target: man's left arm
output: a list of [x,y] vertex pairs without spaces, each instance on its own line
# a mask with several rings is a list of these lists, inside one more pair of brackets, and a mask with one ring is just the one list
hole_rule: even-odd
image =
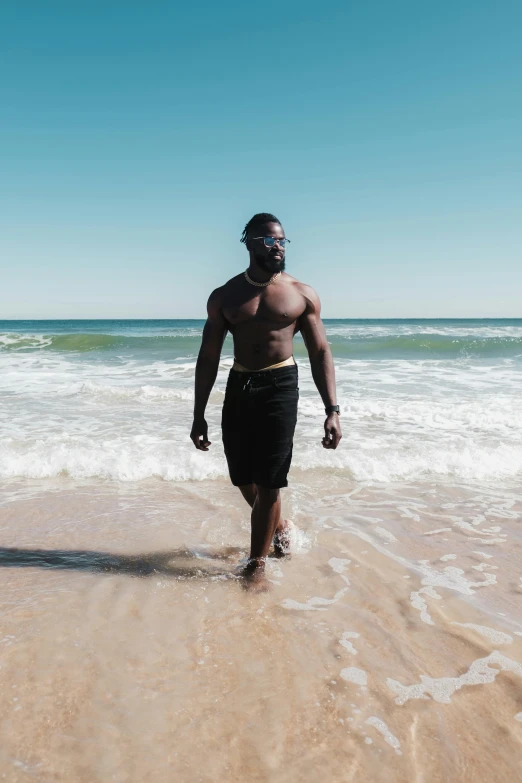
[[[298,324],[306,346],[310,360],[313,379],[326,408],[337,404],[336,398],[335,374],[332,354],[327,339],[324,325],[320,316],[321,305],[318,295],[310,286],[302,285],[302,292],[306,300],[306,310],[300,318]],[[339,418],[338,414],[334,412],[327,415],[324,426],[325,436],[322,441],[324,448],[336,449],[342,437]]]

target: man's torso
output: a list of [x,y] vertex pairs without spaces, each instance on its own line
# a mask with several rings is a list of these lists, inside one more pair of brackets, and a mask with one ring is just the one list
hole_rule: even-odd
[[254,371],[282,361],[293,354],[293,335],[299,332],[299,319],[307,310],[306,286],[287,274],[284,274],[273,283],[263,288],[253,287],[241,274],[226,283],[222,290],[221,309],[229,330],[233,336],[235,358],[242,365]]

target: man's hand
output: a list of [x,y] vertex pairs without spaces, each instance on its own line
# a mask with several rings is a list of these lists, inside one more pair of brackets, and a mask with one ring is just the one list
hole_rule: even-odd
[[208,428],[205,418],[195,419],[191,430],[190,437],[195,446],[198,450],[208,451],[211,443],[208,439]]
[[326,418],[324,427],[325,431],[325,436],[322,441],[323,447],[327,449],[336,449],[342,437],[338,413],[332,413]]

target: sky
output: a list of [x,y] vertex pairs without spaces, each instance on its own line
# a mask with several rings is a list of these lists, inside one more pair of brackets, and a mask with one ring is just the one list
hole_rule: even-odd
[[423,0],[293,1],[180,3],[161,0],[3,0],[0,10],[0,318],[201,318],[210,291],[247,267],[249,256],[239,240],[244,224],[259,210],[277,214],[291,242],[287,254],[287,271],[318,290],[325,318],[434,317],[522,317],[522,49],[520,42],[522,3],[503,1]]

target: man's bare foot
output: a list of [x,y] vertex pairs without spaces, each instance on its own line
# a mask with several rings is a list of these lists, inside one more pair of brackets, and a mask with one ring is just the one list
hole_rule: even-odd
[[251,559],[244,568],[241,573],[244,581],[243,582],[244,589],[254,592],[267,592],[270,588],[270,584],[265,574],[265,560],[260,558],[261,559]]
[[290,554],[290,528],[291,526],[289,520],[282,520],[282,525],[276,529],[273,541],[275,556],[279,558],[286,557]]

